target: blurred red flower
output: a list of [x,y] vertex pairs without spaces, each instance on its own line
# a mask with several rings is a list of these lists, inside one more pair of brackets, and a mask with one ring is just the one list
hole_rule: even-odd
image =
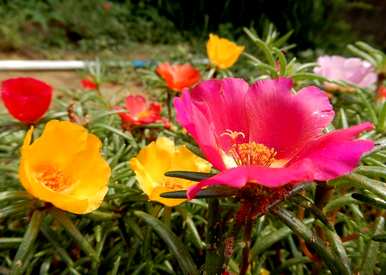
[[52,87],[46,83],[33,78],[22,77],[18,78],[13,78],[3,81],[1,87],[1,96],[6,108],[13,117],[26,124],[32,124],[36,122],[44,116],[48,109],[52,98]]
[[385,100],[386,98],[386,86],[380,86],[377,91],[377,96],[379,100]]
[[102,8],[106,11],[110,11],[112,7],[112,3],[107,1],[103,3],[102,4]]
[[179,92],[185,88],[189,88],[193,86],[199,82],[201,78],[200,71],[191,65],[189,64],[176,64],[172,65],[169,63],[162,63],[157,66],[156,70],[157,74],[165,80],[168,87],[172,90]]
[[115,107],[116,110],[120,110],[123,112],[118,113],[122,121],[122,128],[128,129],[132,126],[144,125],[157,122],[161,122],[165,125],[165,121],[161,117],[161,107],[160,103],[148,101],[144,96],[140,95],[128,95],[125,100],[125,108],[119,107],[120,106]]
[[86,79],[82,79],[81,82],[82,87],[86,90],[96,90],[98,87],[97,83],[96,83],[92,80],[88,79],[90,78],[84,78]]

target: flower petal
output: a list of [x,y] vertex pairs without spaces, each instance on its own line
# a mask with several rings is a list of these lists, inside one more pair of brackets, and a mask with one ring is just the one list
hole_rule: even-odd
[[311,174],[308,174],[310,163],[306,161],[298,165],[290,167],[278,168],[272,168],[260,166],[241,166],[224,171],[208,179],[202,181],[188,189],[188,198],[190,199],[194,198],[199,191],[205,187],[215,185],[225,185],[234,188],[242,188],[246,183],[251,182],[268,187],[279,187],[294,182],[306,181],[311,180]]
[[77,154],[67,166],[64,173],[72,179],[76,179],[74,186],[70,194],[80,199],[87,199],[91,205],[87,208],[91,211],[99,207],[105,195],[108,190],[107,186],[109,178],[111,174],[111,170],[108,164],[100,154],[101,142],[95,135],[89,133],[86,148],[81,152]]
[[145,111],[145,110],[147,106],[147,101],[145,97],[140,95],[130,95],[126,97],[125,102],[125,106],[127,110],[128,113],[135,116],[136,115],[141,112]]
[[38,199],[52,203],[55,206],[59,208],[73,213],[80,214],[86,213],[89,207],[89,203],[87,199],[80,199],[71,195],[64,193],[60,192],[56,192],[46,187],[36,179],[35,174],[33,170],[33,165],[29,162],[28,158],[23,156],[20,163],[19,170],[19,174],[20,180],[24,188],[31,194]]
[[334,116],[334,112],[327,96],[320,90],[316,87],[310,86],[301,90],[296,94],[291,93],[291,89],[292,83],[290,79],[282,78],[275,80],[264,80],[256,82],[250,89],[246,97],[246,109],[250,126],[250,140],[260,143],[277,150],[278,154],[277,159],[289,159],[300,150],[310,141],[314,139],[320,135],[322,130],[331,122]]
[[359,140],[355,139],[361,132],[373,129],[373,125],[370,123],[365,123],[345,129],[337,130],[329,133],[312,142],[305,148],[287,164],[288,166],[297,165],[305,160],[312,162],[312,178],[320,181],[324,181],[333,179],[351,172],[358,164],[362,155],[374,147],[373,141],[369,140]]
[[20,77],[22,78],[14,78],[3,81],[1,87],[1,96],[6,107],[12,116],[26,124],[31,124],[37,122],[47,111],[51,102],[52,96],[52,87],[42,81],[32,78]]
[[[206,157],[219,169],[224,169],[225,167],[222,161],[220,150],[227,151],[231,145],[229,138],[224,137],[223,134],[226,130],[239,131],[244,133],[247,139],[248,131],[247,122],[244,107],[244,98],[248,90],[248,85],[243,79],[230,78],[222,80],[210,80],[203,82],[190,91],[185,90],[180,98],[176,98],[174,101],[177,116],[177,120],[192,136],[199,145]],[[233,115],[226,115],[231,112]]]
[[159,137],[156,141],[141,149],[141,150],[137,157],[131,159],[130,164],[135,174],[140,187],[148,196],[150,200],[157,201],[168,206],[175,206],[186,200],[182,199],[171,199],[159,197],[161,193],[180,190],[183,190],[194,184],[192,181],[170,177],[163,175],[168,171],[190,171],[207,172],[211,170],[211,165],[203,159],[195,155],[184,146],[175,146],[172,140],[164,137]]
[[47,123],[41,136],[34,141],[32,145],[25,146],[23,150],[25,154],[28,154],[29,162],[33,165],[44,162],[53,163],[57,168],[62,169],[72,160],[75,155],[85,149],[87,142],[87,138],[88,134],[86,129],[76,124],[66,121],[51,120]]
[[184,88],[188,88],[196,84],[201,78],[200,71],[194,67],[190,64],[176,64],[172,65],[168,63],[162,63],[157,66],[156,71],[166,82],[168,87],[173,90],[178,92],[184,89]]
[[372,149],[374,145],[372,141],[368,140],[354,140],[359,133],[373,128],[372,124],[368,123],[365,123],[346,129],[334,131],[309,144],[302,152],[285,167],[279,168],[275,168],[252,166],[242,166],[224,171],[189,188],[188,193],[189,199],[194,198],[198,191],[207,186],[218,185],[225,185],[235,188],[242,188],[247,182],[251,182],[268,187],[278,187],[287,184],[314,180],[325,181],[333,179],[351,172],[358,164],[362,154]]

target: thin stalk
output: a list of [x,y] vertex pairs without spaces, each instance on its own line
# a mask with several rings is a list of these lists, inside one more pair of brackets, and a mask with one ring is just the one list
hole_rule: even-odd
[[248,268],[250,263],[249,260],[251,241],[252,225],[253,221],[251,215],[252,210],[250,206],[247,210],[247,215],[245,216],[244,233],[244,247],[242,253],[242,261],[240,266],[240,270],[239,275],[243,275],[247,274]]
[[166,102],[168,118],[170,122],[174,122],[171,120],[173,119],[172,114],[172,106],[173,102],[172,102],[173,100],[172,91],[168,90],[167,93]]
[[131,249],[130,244],[130,236],[128,235],[124,219],[125,218],[122,217],[118,218],[118,227],[125,244],[126,244],[127,248]]
[[218,275],[222,273],[223,266],[224,260],[224,243],[222,240],[222,225],[220,220],[221,216],[219,215],[220,209],[219,200],[215,198],[208,200],[208,223],[206,241],[207,245],[207,249],[205,263],[206,275]]

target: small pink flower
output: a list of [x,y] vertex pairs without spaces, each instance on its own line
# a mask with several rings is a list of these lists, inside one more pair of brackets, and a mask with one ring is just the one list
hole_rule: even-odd
[[358,58],[346,58],[339,56],[322,56],[317,59],[318,66],[314,68],[314,73],[318,74],[331,80],[340,81],[345,81],[356,85],[360,87],[365,88],[373,84],[377,81],[377,76],[372,66],[369,62],[362,60]]
[[326,181],[351,172],[358,164],[362,154],[372,149],[374,145],[372,141],[355,139],[361,132],[372,129],[372,124],[365,123],[346,129],[337,130],[324,134],[323,129],[333,120],[334,112],[326,94],[314,86],[305,87],[295,94],[291,93],[292,83],[290,79],[261,80],[250,86],[243,79],[229,78],[221,80],[212,80],[204,81],[190,91],[184,90],[181,97],[175,99],[174,103],[177,114],[177,121],[191,134],[208,160],[218,169],[220,173],[195,185],[188,190],[188,195],[191,199],[201,189],[207,186],[220,184],[242,189],[248,182],[273,188],[288,184],[314,180]]

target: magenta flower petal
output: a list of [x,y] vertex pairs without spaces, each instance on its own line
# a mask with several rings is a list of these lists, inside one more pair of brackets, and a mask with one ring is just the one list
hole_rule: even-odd
[[[243,80],[234,78],[229,78],[224,80],[212,80],[206,81],[192,89],[191,92],[184,90],[181,97],[174,100],[174,104],[177,112],[177,120],[192,136],[199,145],[201,149],[209,161],[217,168],[221,170],[225,168],[221,156],[220,149],[227,150],[230,146],[230,140],[222,136],[226,129],[248,133],[248,126],[244,106],[244,99],[249,87],[247,83]],[[233,115],[227,115],[230,111]]]
[[364,123],[347,129],[339,130],[330,133],[309,144],[306,149],[285,166],[287,167],[276,168],[253,166],[242,166],[224,171],[191,187],[188,191],[188,197],[193,198],[202,189],[208,186],[217,185],[224,185],[235,188],[241,188],[248,182],[253,182],[268,187],[278,187],[289,183],[293,183],[316,180],[323,181],[330,180],[349,173],[357,166],[362,155],[373,148],[374,144],[371,140],[354,140],[362,132],[373,128],[372,123]]
[[248,116],[250,127],[249,131],[250,139],[254,141],[276,149],[279,159],[289,159],[305,146],[309,141],[321,135],[321,131],[331,122],[334,116],[334,112],[326,94],[317,88],[312,86],[304,88],[294,95],[290,90],[292,85],[290,80],[282,78],[278,80],[267,80],[259,81],[252,85],[246,97],[246,111]]
[[373,125],[370,123],[364,123],[345,129],[337,130],[329,133],[312,142],[305,148],[287,164],[288,166],[297,165],[305,160],[310,160],[312,163],[312,176],[315,180],[326,181],[351,172],[359,163],[361,156],[366,152],[371,150],[374,146],[373,140],[359,140],[355,138],[362,132],[373,129]]
[[308,172],[309,168],[312,164],[308,160],[290,167],[278,168],[272,168],[260,166],[242,166],[226,170],[212,177],[202,181],[195,185],[189,188],[187,194],[189,199],[194,198],[199,191],[208,186],[219,185],[225,185],[234,188],[242,188],[249,182],[251,182],[268,187],[278,187],[293,182],[312,180],[312,174]]

